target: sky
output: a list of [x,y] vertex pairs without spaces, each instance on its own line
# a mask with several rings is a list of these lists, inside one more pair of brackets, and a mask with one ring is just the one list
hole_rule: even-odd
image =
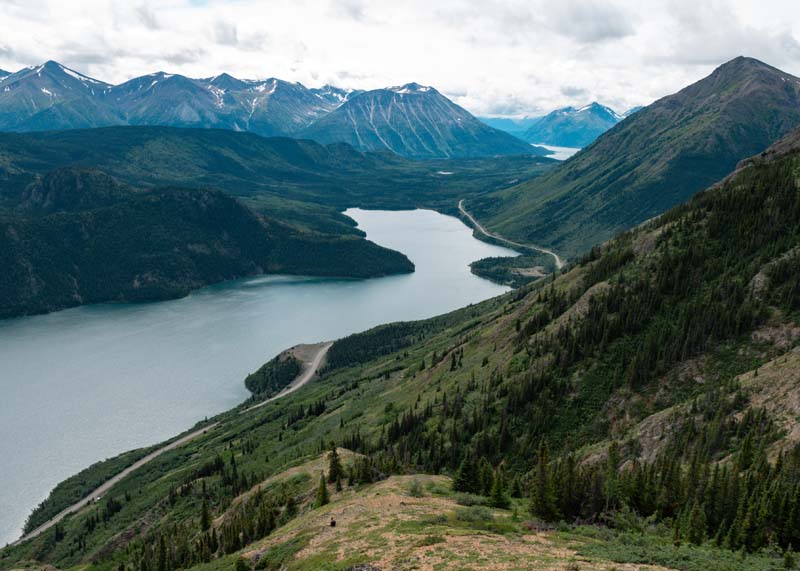
[[95,78],[115,84],[156,70],[204,78],[226,72],[237,77],[257,79],[276,77],[314,87],[328,83],[342,87],[369,89],[415,82],[433,86],[477,116],[536,116],[566,105],[579,106],[595,100],[622,111],[669,94],[709,74],[717,66],[739,55],[752,56],[800,77],[800,2],[791,0],[208,0],[0,0],[0,69],[12,71],[52,59]]

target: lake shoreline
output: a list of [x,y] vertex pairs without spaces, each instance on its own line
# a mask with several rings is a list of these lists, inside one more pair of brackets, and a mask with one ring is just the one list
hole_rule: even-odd
[[[140,304],[95,304],[43,315],[0,321],[0,339],[14,340],[4,351],[0,346],[0,363],[14,363],[16,368],[0,384],[9,412],[27,421],[16,427],[5,427],[0,409],[0,430],[8,435],[5,443],[0,443],[0,452],[12,459],[25,449],[25,456],[1,469],[0,478],[7,486],[0,493],[0,512],[7,515],[0,523],[0,544],[19,538],[25,518],[60,482],[97,461],[172,438],[204,418],[210,418],[240,406],[249,397],[242,379],[278,352],[299,343],[335,339],[382,323],[429,318],[510,290],[471,274],[467,263],[483,257],[518,253],[476,240],[460,220],[428,210],[400,211],[367,211],[351,210],[373,242],[400,250],[418,264],[417,272],[375,279],[329,278],[309,276],[263,275],[207,286],[180,299]],[[165,393],[162,403],[146,406],[156,395]],[[55,395],[48,380],[60,379]],[[106,370],[96,364],[106,360],[114,365]],[[85,394],[94,394],[99,402],[85,401]],[[37,401],[37,411],[26,412]],[[48,368],[50,360],[60,366]]]

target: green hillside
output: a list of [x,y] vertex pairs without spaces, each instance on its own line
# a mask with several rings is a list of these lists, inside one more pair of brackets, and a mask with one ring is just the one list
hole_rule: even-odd
[[488,228],[514,240],[551,247],[564,256],[575,259],[592,247],[684,201],[729,173],[740,160],[760,152],[800,123],[800,79],[753,59],[740,57],[721,66],[709,76],[675,94],[663,98],[623,120],[582,151],[543,177],[466,202],[468,209]]
[[[409,569],[391,558],[393,541],[360,552],[344,542],[320,559],[310,558],[330,535],[319,536],[330,517],[338,518],[336,482],[368,513],[370,485],[392,474],[449,474],[454,489],[409,489],[409,496],[436,496],[420,507],[419,519],[449,546],[451,534],[493,536],[507,544],[543,541],[571,549],[587,568],[653,564],[668,569],[779,569],[793,564],[792,546],[800,545],[800,437],[797,433],[799,373],[800,131],[726,180],[659,218],[596,249],[561,275],[429,321],[385,325],[335,342],[324,375],[292,395],[254,410],[237,409],[213,419],[207,433],[132,473],[105,497],[37,538],[1,552],[0,568],[9,569],[33,560],[69,569],[284,568],[348,569],[355,563]],[[322,460],[305,475],[285,470],[317,457],[333,442],[355,453],[339,477]],[[329,473],[333,508],[320,508],[319,469]],[[47,506],[51,513],[73,501],[56,493]],[[395,523],[394,534],[414,531],[413,519]],[[479,507],[453,516],[453,501]],[[73,498],[87,474],[65,487]],[[488,502],[499,512],[478,508]]]

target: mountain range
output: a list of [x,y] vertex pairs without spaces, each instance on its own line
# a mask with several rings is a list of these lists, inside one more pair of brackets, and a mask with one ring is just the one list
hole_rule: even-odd
[[41,65],[24,69],[0,79],[0,131],[40,131],[125,125],[215,128],[252,132],[264,136],[302,136],[325,143],[347,142],[361,150],[388,150],[412,158],[469,157],[505,154],[545,154],[544,150],[530,146],[508,134],[486,126],[432,88],[414,84],[368,92],[350,91],[327,85],[316,89],[274,78],[262,80],[241,80],[226,74],[200,79],[160,72],[135,78],[118,85],[113,85],[85,76],[52,60]]
[[760,152],[800,123],[800,79],[752,58],[739,57],[719,67],[709,76],[632,114],[602,135],[593,143],[542,177],[476,199],[467,205],[487,227],[510,239],[551,247],[563,255],[573,257],[685,200],[729,173],[740,160]]

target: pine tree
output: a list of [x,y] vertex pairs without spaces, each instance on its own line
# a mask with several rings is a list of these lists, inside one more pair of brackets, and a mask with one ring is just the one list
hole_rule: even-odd
[[205,498],[202,503],[201,512],[201,517],[200,526],[202,531],[207,531],[210,526],[210,515],[208,506]]
[[605,483],[606,510],[618,507],[620,498],[619,479],[618,469],[620,460],[619,455],[619,450],[617,442],[613,441],[609,447],[606,470]]
[[459,492],[471,493],[475,494],[480,493],[481,485],[475,463],[470,458],[466,457],[462,460],[453,480],[453,490]]
[[490,495],[492,486],[494,481],[494,471],[491,465],[485,457],[481,459],[479,466],[479,471],[480,489],[479,494],[486,496]]
[[546,521],[555,521],[558,517],[558,512],[556,504],[556,496],[555,491],[550,473],[549,463],[549,450],[546,443],[542,442],[539,446],[537,454],[537,463],[534,474],[530,504],[530,511],[533,516],[538,517]]
[[506,493],[503,475],[499,469],[495,473],[493,482],[489,498],[489,505],[496,508],[507,509],[510,507],[510,501]]
[[330,450],[328,455],[329,463],[328,482],[333,483],[340,479],[345,474],[341,462],[335,443],[331,441]]
[[315,502],[315,507],[320,507],[325,505],[329,503],[330,499],[324,472],[321,472],[321,474]]
[[706,517],[705,513],[697,502],[695,502],[691,511],[688,524],[688,540],[695,545],[701,545],[704,541],[706,529]]

